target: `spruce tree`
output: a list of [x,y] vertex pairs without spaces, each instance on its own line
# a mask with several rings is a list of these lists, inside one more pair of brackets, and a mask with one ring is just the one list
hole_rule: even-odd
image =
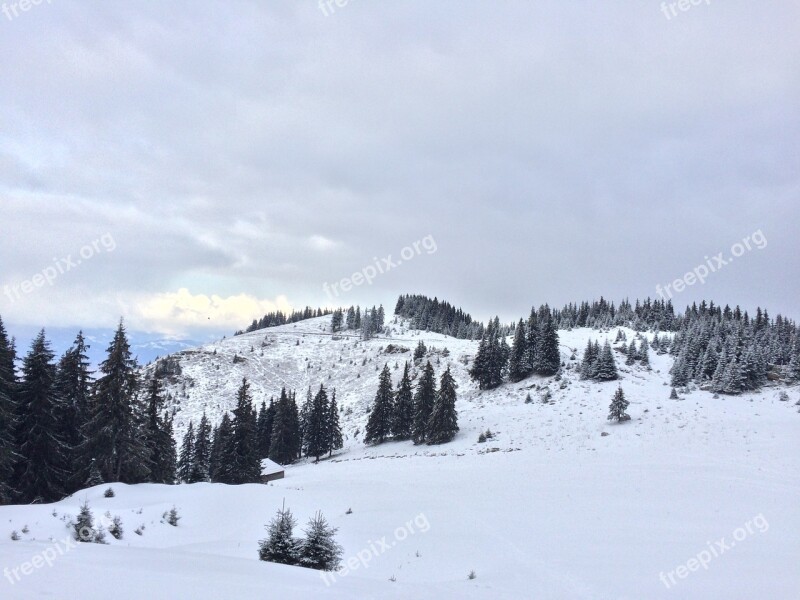
[[527,339],[524,322],[521,318],[516,328],[515,334],[511,350],[508,369],[510,381],[515,382],[523,380],[529,373],[529,369],[526,361],[528,353]]
[[191,475],[194,469],[194,442],[195,438],[193,422],[191,420],[182,441],[178,462],[178,477],[180,482],[187,483],[191,483]]
[[161,412],[164,404],[161,382],[155,375],[147,384],[147,391],[145,400],[146,410],[146,420],[144,428],[144,439],[149,455],[150,482],[170,484],[174,482],[175,476],[174,441],[172,437],[172,425],[166,412],[162,416]]
[[204,411],[197,428],[193,445],[193,456],[191,469],[189,479],[189,483],[206,482],[210,480],[211,437],[211,426]]
[[66,446],[66,459],[65,466],[68,474],[64,492],[71,493],[81,488],[88,474],[88,465],[84,462],[81,450],[84,443],[84,427],[88,421],[91,389],[91,375],[87,353],[89,347],[80,331],[73,345],[61,358],[58,365],[55,385],[59,408],[58,414],[59,428],[59,437]]
[[582,379],[592,379],[596,371],[596,363],[598,356],[595,346],[591,339],[587,343],[587,345],[584,351],[580,369],[580,375]]
[[272,425],[274,420],[274,410],[273,401],[270,399],[270,407],[268,408],[266,402],[262,402],[258,413],[257,424],[257,445],[259,453],[259,457],[263,459],[268,457]]
[[53,361],[54,355],[42,329],[35,339],[28,354],[23,361],[22,371],[23,377],[19,389],[19,407],[20,415],[17,434],[20,457],[18,468],[17,488],[22,502],[51,502],[60,499],[63,495],[67,477],[66,466],[69,458],[64,443],[60,438],[59,407],[55,384],[56,376],[56,366]]
[[298,565],[300,558],[300,542],[294,537],[293,532],[296,522],[289,509],[281,509],[267,527],[268,537],[259,543],[259,560],[288,565]]
[[630,416],[626,413],[629,403],[626,399],[623,391],[621,387],[618,388],[609,407],[609,413],[608,420],[615,420],[619,422],[630,420]]
[[600,354],[597,360],[597,370],[595,378],[601,381],[606,381],[618,379],[618,374],[612,350],[610,344],[606,341]]
[[289,465],[296,457],[296,452],[294,444],[294,438],[292,410],[291,401],[284,387],[277,403],[275,416],[271,438],[270,453],[269,458],[275,462],[282,465]]
[[452,440],[458,431],[457,414],[455,403],[457,398],[455,382],[448,367],[442,375],[439,388],[434,406],[428,422],[426,440],[429,445],[446,443]]
[[409,366],[407,361],[404,367],[403,375],[398,387],[394,404],[394,412],[392,424],[392,434],[395,439],[402,440],[408,439],[412,436],[414,420],[414,404],[412,387],[409,372]]
[[19,458],[18,448],[16,442],[17,416],[17,396],[18,390],[15,363],[15,351],[0,318],[0,504],[8,504],[15,498],[16,494],[12,484],[15,466]]
[[414,421],[412,435],[413,440],[415,444],[420,444],[427,441],[428,428],[428,423],[436,401],[436,384],[434,370],[429,360],[428,361],[418,382],[414,397]]
[[536,360],[536,354],[538,350],[540,336],[539,329],[539,323],[538,316],[533,306],[526,326],[526,351],[524,361],[525,378],[533,373],[534,367]]
[[327,434],[326,447],[330,457],[334,451],[343,448],[343,436],[339,420],[339,416],[336,398],[336,391],[334,388],[332,395],[328,411],[326,430]]
[[379,379],[379,385],[368,421],[366,426],[365,443],[370,444],[380,444],[390,437],[392,429],[393,413],[393,395],[391,377],[391,373],[386,363]]
[[300,565],[308,568],[325,571],[336,571],[340,566],[343,549],[335,540],[335,535],[338,529],[329,525],[321,513],[317,513],[309,522],[305,532],[305,537],[300,545]]
[[225,412],[219,425],[215,430],[212,441],[210,460],[210,473],[211,481],[216,482],[229,484],[235,482],[234,467],[233,436],[233,427],[229,414]]
[[242,383],[237,392],[237,405],[233,412],[233,436],[232,440],[234,456],[234,483],[256,483],[260,481],[261,471],[261,462],[258,453],[256,430],[256,416],[253,409],[249,383],[243,378]]
[[540,375],[547,376],[555,375],[559,372],[561,361],[559,347],[559,338],[553,318],[548,311],[544,319],[540,319],[541,323],[539,341],[535,357],[534,372]]
[[628,367],[634,364],[637,358],[637,351],[634,339],[631,339],[630,344],[627,349],[627,358],[625,363]]
[[109,347],[107,359],[100,365],[101,376],[94,385],[90,418],[84,429],[84,436],[87,440],[82,449],[82,456],[94,459],[104,481],[119,481],[125,483],[139,483],[147,480],[149,474],[147,449],[140,433],[140,415],[136,413],[135,396],[138,389],[137,363],[132,357],[124,326],[121,322]]
[[649,370],[650,366],[649,353],[649,344],[647,338],[643,338],[639,352],[639,359],[641,364]]
[[422,340],[420,340],[414,352],[413,356],[415,360],[418,360],[424,358],[427,352],[427,348]]
[[323,385],[320,385],[320,389],[314,397],[310,411],[308,416],[305,430],[304,449],[306,456],[313,456],[316,461],[329,450],[328,446],[329,436],[328,428],[330,413],[329,403],[326,390]]

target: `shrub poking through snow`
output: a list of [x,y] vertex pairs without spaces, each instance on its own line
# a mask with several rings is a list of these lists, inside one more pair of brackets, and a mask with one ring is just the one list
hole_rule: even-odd
[[105,498],[111,498],[115,497],[115,493],[113,489],[113,488],[110,487],[105,490],[104,495]]
[[172,526],[176,527],[178,526],[178,522],[181,518],[178,513],[177,509],[174,505],[170,510],[164,513],[164,517],[168,524]]

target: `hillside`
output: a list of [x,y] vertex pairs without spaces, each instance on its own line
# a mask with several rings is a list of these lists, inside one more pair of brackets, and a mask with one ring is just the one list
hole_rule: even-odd
[[[617,362],[632,421],[617,425],[605,420],[617,382],[582,382],[574,370],[566,369],[561,382],[538,377],[480,392],[466,373],[478,343],[407,329],[403,322],[390,322],[390,337],[364,341],[329,334],[329,316],[230,338],[173,355],[181,364],[182,376],[167,387],[180,403],[175,422],[178,436],[205,410],[213,422],[234,406],[236,387],[247,376],[257,403],[279,393],[281,386],[296,389],[300,400],[308,386],[336,387],[346,447],[318,465],[303,460],[287,468],[286,478],[267,485],[224,486],[219,484],[114,486],[118,496],[104,499],[102,486],[83,491],[54,505],[1,507],[0,563],[13,569],[67,536],[66,522],[87,498],[97,518],[107,510],[121,516],[127,532],[121,541],[111,539],[108,547],[81,545],[12,585],[4,580],[4,597],[35,598],[55,589],[79,587],[81,598],[189,597],[194,598],[486,598],[795,598],[800,585],[796,563],[800,553],[800,494],[797,387],[789,390],[791,402],[780,402],[777,387],[733,398],[696,390],[671,401],[667,374],[673,358],[651,352],[651,371]],[[418,446],[402,441],[366,448],[360,440],[381,367],[388,361],[396,384],[419,339],[425,342],[438,375],[449,364],[459,387],[459,435],[444,446]],[[357,568],[333,581],[308,570],[258,562],[256,550],[265,525],[284,501],[303,525],[319,509],[339,530],[338,539]],[[588,339],[614,339],[617,329],[559,331],[563,360],[569,364],[575,349],[578,359]],[[176,529],[162,522],[162,514],[175,505],[183,518]],[[695,557],[703,557],[706,566],[679,576]],[[728,549],[713,557],[710,549],[723,538]],[[7,535],[28,525],[20,541],[11,542]],[[478,444],[478,435],[489,428],[496,437]],[[387,344],[408,348],[408,352],[386,354]],[[143,536],[132,532],[144,523]]]

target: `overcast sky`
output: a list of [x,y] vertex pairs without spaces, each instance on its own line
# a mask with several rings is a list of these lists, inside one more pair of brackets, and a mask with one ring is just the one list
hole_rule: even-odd
[[[650,0],[634,2],[384,2],[357,0],[323,9],[315,2],[96,1],[46,0],[24,12],[7,1],[0,22],[0,313],[8,325],[108,327],[124,316],[130,328],[172,335],[207,335],[242,327],[267,310],[303,306],[393,303],[398,293],[422,293],[447,299],[482,319],[498,312],[505,321],[526,314],[531,305],[597,298],[645,297],[722,252],[726,262],[734,245],[751,235],[748,251],[672,297],[678,309],[700,297],[800,317],[800,2],[707,0],[684,11]],[[405,247],[408,260],[344,292],[340,281],[390,256],[395,264]]]

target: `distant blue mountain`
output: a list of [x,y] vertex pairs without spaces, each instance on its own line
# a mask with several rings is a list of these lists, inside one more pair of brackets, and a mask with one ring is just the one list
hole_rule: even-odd
[[[202,343],[189,339],[175,339],[165,338],[157,334],[133,331],[127,331],[132,353],[142,365],[152,361],[156,358],[170,354],[181,350],[198,346]],[[115,333],[115,329],[84,329],[83,332],[89,346],[88,356],[94,368],[106,358],[106,351]],[[73,344],[79,328],[45,327],[46,338],[50,342],[57,359]],[[17,353],[20,358],[25,355],[30,347],[32,341],[41,329],[40,327],[6,325],[9,335],[16,338]]]

